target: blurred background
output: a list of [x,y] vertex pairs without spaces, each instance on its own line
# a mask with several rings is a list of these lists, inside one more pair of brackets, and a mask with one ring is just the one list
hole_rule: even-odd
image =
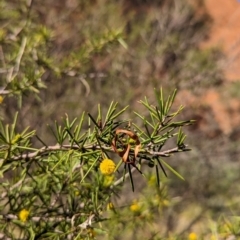
[[[188,138],[187,142],[192,149],[190,152],[173,156],[168,161],[186,180],[182,181],[170,174],[166,183],[168,190],[168,196],[172,203],[155,222],[156,229],[160,229],[166,236],[174,232],[180,236],[193,232],[203,235],[215,230],[222,218],[227,219],[240,215],[239,196],[240,164],[240,21],[240,2],[236,0],[125,0],[112,1],[108,0],[52,0],[46,1],[0,0],[0,50],[1,60],[0,83],[2,88],[9,73],[3,70],[9,67],[23,45],[25,35],[27,40],[16,80],[40,78],[47,88],[42,88],[39,84],[33,92],[39,87],[39,94],[35,95],[25,90],[22,94],[5,97],[0,110],[1,118],[8,122],[12,121],[14,113],[20,109],[20,130],[27,126],[37,130],[38,135],[49,144],[54,144],[53,139],[47,128],[47,124],[53,125],[55,120],[60,120],[67,113],[71,118],[79,116],[84,111],[89,112],[94,116],[97,111],[97,103],[101,104],[106,110],[112,100],[118,101],[121,107],[129,104],[128,118],[134,118],[133,110],[140,109],[138,101],[146,96],[154,102],[153,88],[163,87],[166,94],[177,88],[178,94],[174,107],[185,105],[181,119],[195,119],[197,123],[186,129]],[[124,200],[118,201],[119,205],[129,197],[124,194]],[[139,194],[143,183],[139,182]],[[132,194],[125,190],[131,199]]]

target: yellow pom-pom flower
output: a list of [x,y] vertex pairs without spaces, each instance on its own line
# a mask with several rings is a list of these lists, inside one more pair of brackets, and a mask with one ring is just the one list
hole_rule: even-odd
[[116,166],[114,162],[110,159],[105,159],[101,162],[100,166],[100,170],[103,175],[110,175],[114,173]]
[[141,208],[141,207],[137,201],[135,199],[132,204],[130,206],[130,210],[135,213],[136,213],[140,212]]
[[28,218],[30,212],[28,210],[24,209],[20,211],[19,214],[19,218],[22,222],[26,222]]
[[196,233],[192,232],[191,232],[188,237],[188,240],[197,240],[197,236]]

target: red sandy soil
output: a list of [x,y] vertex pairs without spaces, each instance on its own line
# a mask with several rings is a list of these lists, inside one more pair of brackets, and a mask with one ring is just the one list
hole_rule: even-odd
[[[210,15],[212,19],[212,24],[209,37],[202,45],[203,48],[216,47],[216,46],[220,47],[225,55],[225,58],[221,66],[224,71],[224,87],[219,90],[211,89],[205,91],[202,97],[196,97],[192,93],[184,91],[179,93],[180,99],[184,99],[184,104],[188,106],[192,106],[192,108],[199,112],[198,114],[203,117],[199,119],[198,125],[201,131],[207,133],[211,132],[212,122],[218,123],[218,129],[222,131],[225,134],[233,133],[235,129],[240,127],[240,98],[228,96],[229,88],[235,82],[240,82],[240,1],[236,0],[204,0],[205,5],[204,8]],[[211,116],[206,116],[204,110],[202,110],[206,107],[211,109]],[[190,0],[194,5],[194,0]],[[240,88],[238,83],[236,86]],[[239,97],[240,95],[240,89],[239,90]]]
[[211,30],[210,37],[208,41],[203,44],[207,47],[216,46],[220,46],[223,50],[226,56],[226,59],[223,64],[223,67],[225,71],[226,79],[231,81],[235,81],[240,80],[240,1],[234,0],[204,0],[206,9],[212,18],[213,20],[213,25]]
[[[204,43],[205,47],[214,46],[220,46],[225,54],[226,59],[223,63],[223,66],[226,80],[231,81],[240,81],[240,3],[236,0],[205,0],[205,6],[208,12],[213,20],[213,24],[208,41]],[[239,126],[240,120],[240,99],[229,98],[227,99],[225,98],[224,93],[219,93],[210,89],[205,96],[205,102],[210,105],[213,111],[216,120],[219,124],[220,129],[225,133],[229,133],[234,130],[235,127]],[[226,82],[226,91],[229,85]]]

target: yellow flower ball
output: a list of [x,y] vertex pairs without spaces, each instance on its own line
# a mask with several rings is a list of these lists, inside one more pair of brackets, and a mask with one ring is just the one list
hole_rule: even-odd
[[139,212],[141,208],[138,202],[137,201],[133,201],[133,202],[130,207],[130,210],[135,213]]
[[26,222],[28,218],[30,212],[28,210],[24,209],[20,211],[19,214],[19,218],[22,222]]
[[197,240],[197,236],[196,233],[192,232],[191,232],[188,237],[188,240]]
[[105,159],[101,162],[100,166],[100,170],[103,175],[110,175],[114,173],[116,166],[114,162],[110,159]]

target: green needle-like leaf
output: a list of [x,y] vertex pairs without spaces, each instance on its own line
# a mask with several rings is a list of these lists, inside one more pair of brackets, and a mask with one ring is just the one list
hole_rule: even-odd
[[160,161],[173,173],[182,180],[186,181],[185,180],[177,171],[176,171],[168,164],[162,159]]

